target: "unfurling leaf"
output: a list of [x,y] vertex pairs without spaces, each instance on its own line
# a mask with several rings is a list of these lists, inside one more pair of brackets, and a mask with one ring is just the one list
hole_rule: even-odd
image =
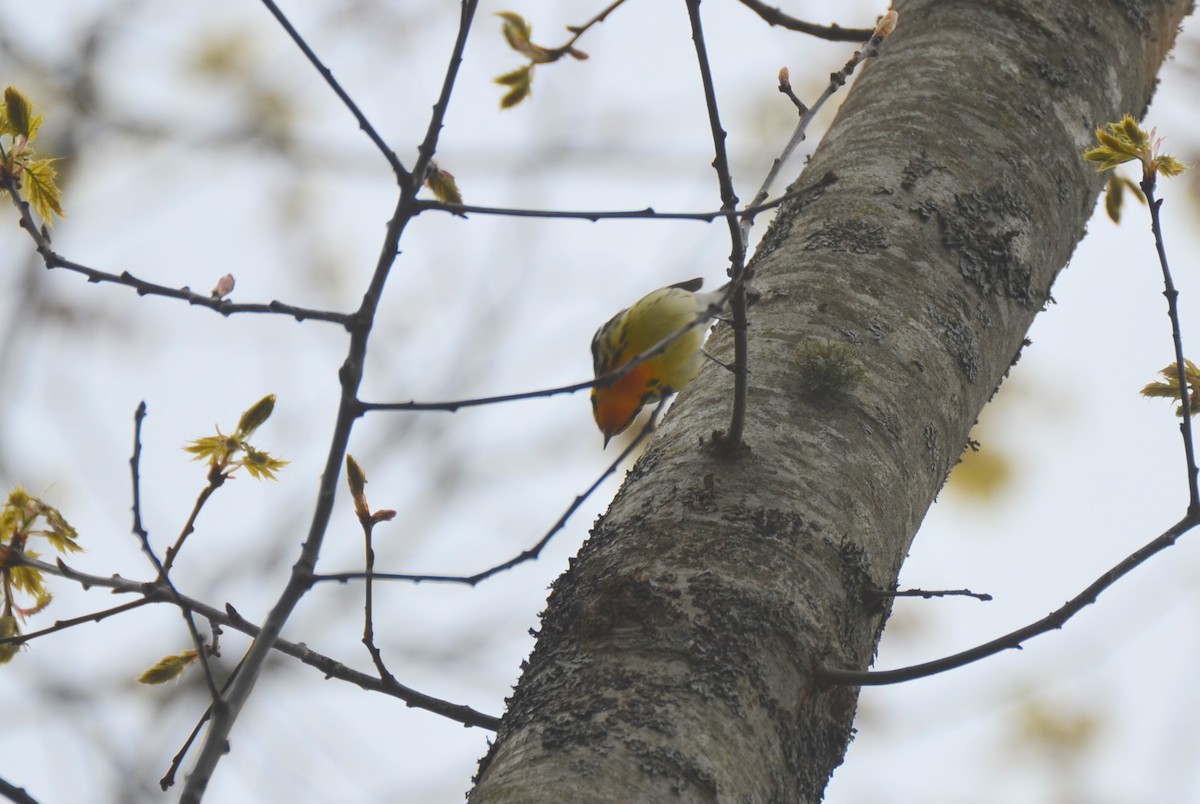
[[37,130],[41,123],[41,115],[34,114],[31,101],[13,86],[7,86],[4,91],[4,126],[0,134],[8,134],[31,141],[36,137]]
[[532,65],[525,65],[519,68],[494,79],[496,83],[510,87],[509,91],[505,94],[500,103],[501,107],[505,109],[514,107],[521,102],[531,94],[532,76]]
[[345,461],[347,473],[347,480],[354,504],[355,513],[360,517],[369,516],[369,509],[365,494],[366,479],[365,474],[357,462],[351,455],[347,454]]
[[502,28],[503,35],[510,47],[528,58],[534,63],[546,63],[554,61],[561,57],[561,53],[556,55],[531,41],[531,26],[522,16],[513,12],[506,11],[497,13],[504,21]]
[[503,11],[496,14],[504,20],[502,27],[502,33],[511,48],[519,52],[530,42],[531,32],[531,27],[521,15],[510,11]]
[[361,467],[351,455],[347,454],[346,458],[347,480],[354,504],[355,514],[363,525],[369,529],[371,525],[390,520],[394,518],[396,514],[395,510],[383,509],[371,513],[365,493],[365,487],[367,480]]
[[62,205],[62,194],[55,182],[57,173],[52,163],[56,160],[45,159],[33,161],[26,165],[22,174],[22,181],[27,190],[28,200],[41,219],[48,224],[53,224],[55,217],[66,217]]
[[194,440],[184,447],[185,451],[194,454],[193,460],[203,460],[210,459],[215,463],[221,463],[228,459],[231,454],[239,448],[237,441],[218,432],[218,435]]
[[274,458],[265,452],[248,447],[244,458],[240,463],[254,479],[276,479],[275,474],[288,464],[288,461]]
[[[9,613],[0,617],[0,638],[8,638],[19,636],[20,632],[19,625],[15,617]],[[9,642],[0,645],[0,664],[6,664],[14,657],[21,647],[21,642]]]
[[[1179,400],[1181,396],[1177,364],[1172,363],[1159,372],[1166,382],[1153,382],[1148,384],[1139,392],[1142,396],[1168,398]],[[1185,380],[1188,386],[1190,414],[1194,417],[1200,412],[1200,400],[1196,397],[1200,390],[1200,368],[1190,360],[1185,359]],[[1183,407],[1181,403],[1176,410],[1176,415],[1183,416]]]
[[[44,585],[45,579],[42,571],[34,567],[19,565],[7,569],[14,590],[23,592],[32,595],[37,599],[41,599],[47,592]],[[29,551],[25,551],[25,557],[36,558],[37,556]]]
[[190,649],[178,654],[165,657],[140,675],[137,682],[148,685],[160,685],[178,679],[189,667],[197,662],[199,657],[198,650]]
[[434,161],[425,177],[425,186],[431,190],[437,199],[443,203],[450,204],[462,205],[463,199],[452,174],[440,168]]
[[1140,189],[1134,182],[1114,172],[1110,174],[1106,187],[1105,202],[1106,215],[1115,223],[1119,223],[1121,211],[1123,204],[1125,191],[1128,190],[1140,203],[1145,204],[1145,198]]
[[41,514],[50,528],[42,533],[56,550],[62,554],[82,552],[83,548],[76,542],[78,534],[57,509],[41,502]]
[[268,420],[272,413],[276,398],[274,394],[268,394],[243,413],[235,432],[235,438],[242,439],[248,438],[256,429]]
[[1188,170],[1188,166],[1173,157],[1169,155],[1161,155],[1156,157],[1157,169],[1158,173],[1169,178],[1177,176]]

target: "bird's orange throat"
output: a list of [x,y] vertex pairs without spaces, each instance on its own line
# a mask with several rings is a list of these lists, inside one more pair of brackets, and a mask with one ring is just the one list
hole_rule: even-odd
[[598,386],[593,389],[592,400],[596,422],[607,440],[626,429],[633,421],[651,391],[652,370],[648,364],[644,363],[631,370],[611,385],[603,387]]

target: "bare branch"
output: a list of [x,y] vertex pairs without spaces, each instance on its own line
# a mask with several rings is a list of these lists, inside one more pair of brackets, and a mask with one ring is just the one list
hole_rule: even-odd
[[[729,275],[731,279],[730,308],[734,341],[734,391],[730,425],[727,431],[718,441],[721,451],[728,455],[736,454],[742,443],[748,399],[748,357],[746,300],[744,282],[747,277],[745,265],[749,227],[739,223],[735,216],[727,216],[731,242]],[[717,173],[723,212],[736,210],[738,204],[725,144],[726,134],[720,121],[719,108],[700,17],[700,0],[688,0],[687,7],[713,141],[714,153],[713,166]]]
[[1059,629],[1075,615],[1098,599],[1099,595],[1121,578],[1144,563],[1152,556],[1173,545],[1184,534],[1200,524],[1200,517],[1190,511],[1188,516],[1110,569],[1085,589],[1062,606],[1041,619],[996,639],[967,650],[936,660],[899,669],[884,671],[857,671],[820,667],[815,670],[823,680],[831,684],[853,686],[890,685],[937,674],[966,665],[1008,649],[1020,649],[1027,640],[1053,630]]
[[239,313],[255,313],[287,315],[298,321],[319,320],[348,326],[350,316],[344,313],[298,307],[277,301],[266,303],[237,303],[208,294],[194,292],[189,287],[173,288],[143,280],[126,271],[117,274],[100,270],[66,259],[55,252],[46,229],[36,224],[27,201],[20,196],[20,183],[11,176],[0,176],[0,184],[8,193],[19,213],[19,224],[30,236],[47,269],[63,269],[83,275],[89,283],[99,284],[110,283],[130,287],[141,296],[158,296],[183,300],[194,306],[205,307],[227,317]]
[[73,618],[57,621],[51,626],[28,633],[0,639],[0,644],[16,643],[21,644],[86,623],[98,623],[109,617],[144,606],[154,601],[144,598],[113,607]]
[[563,55],[575,52],[574,45],[590,28],[605,21],[609,15],[623,4],[626,0],[616,0],[584,24],[576,26],[568,26],[568,30],[574,35],[565,45],[550,50],[550,53],[559,58]]
[[1151,220],[1151,225],[1164,283],[1163,295],[1167,299],[1180,395],[1181,434],[1184,446],[1189,496],[1188,517],[1200,517],[1200,492],[1198,488],[1198,473],[1193,439],[1192,422],[1193,402],[1189,390],[1178,308],[1178,292],[1175,287],[1167,260],[1160,218],[1161,199],[1155,198],[1156,173],[1150,170],[1144,176],[1140,186],[1146,198]]
[[925,599],[931,599],[937,597],[970,597],[985,602],[993,600],[992,595],[985,593],[976,593],[968,589],[946,590],[927,590],[921,589],[891,590],[871,589],[870,594],[875,597],[883,598],[918,597]]
[[313,583],[331,581],[344,582],[366,578],[369,584],[371,579],[405,581],[417,583],[426,582],[452,583],[473,586],[499,573],[536,558],[554,536],[560,531],[575,512],[599,487],[652,433],[667,400],[659,401],[651,416],[631,442],[584,492],[576,497],[559,518],[535,545],[506,561],[470,576],[400,574],[373,572],[369,565],[366,572],[331,573],[314,576]]
[[130,462],[132,486],[133,533],[138,537],[142,550],[156,570],[158,577],[180,610],[196,650],[210,694],[215,702],[220,695],[209,659],[209,647],[200,633],[191,610],[184,605],[178,591],[169,577],[168,569],[158,557],[151,546],[148,532],[143,528],[140,510],[140,484],[141,428],[147,412],[146,404],[142,400],[135,412],[134,445]]
[[872,29],[863,29],[843,28],[835,24],[824,26],[806,22],[783,13],[779,8],[770,6],[760,0],[739,0],[742,4],[756,13],[771,26],[779,26],[830,41],[862,41],[872,35]]
[[[425,137],[418,149],[419,156],[410,181],[402,183],[402,194],[408,202],[415,202],[416,197],[425,180],[426,175],[432,166],[443,124],[465,49],[466,43],[478,5],[478,0],[463,0],[458,33],[451,52],[439,97],[434,106]],[[416,210],[408,210],[410,214],[416,215]]]
[[[392,683],[357,671],[332,658],[316,652],[302,644],[276,638],[273,642],[274,649],[317,669],[327,677],[337,678],[367,690],[379,692],[402,701],[409,707],[424,709],[465,725],[494,730],[498,725],[499,719],[468,707],[439,699],[398,683]],[[77,583],[84,589],[107,588],[118,594],[135,594],[143,598],[137,603],[164,603],[183,606],[203,618],[255,638],[260,635],[261,629],[243,617],[230,605],[223,610],[181,594],[177,602],[160,583],[130,580],[119,575],[97,576],[75,570],[60,559],[53,564],[30,558],[26,555],[14,555],[13,561]],[[84,621],[94,618],[94,614],[76,619]]]
[[[874,30],[863,33],[869,39],[860,52],[856,51],[840,70],[831,74],[829,84],[811,107],[805,105],[793,94],[785,73],[781,71],[780,90],[789,96],[800,110],[800,118],[792,134],[779,156],[774,161],[760,188],[747,207],[753,208],[759,205],[769,197],[770,190],[783,166],[806,137],[807,128],[825,103],[841,88],[860,62],[878,55],[883,40],[895,29],[895,12],[889,12],[889,16]],[[742,217],[743,239],[747,239],[753,223],[754,215]]]
[[342,386],[339,407],[308,533],[287,584],[269,613],[260,632],[243,659],[243,668],[216,706],[193,772],[188,777],[179,799],[186,804],[198,804],[216,766],[228,750],[228,741],[233,725],[250,695],[268,656],[295,606],[311,586],[313,574],[329,524],[339,476],[353,426],[362,410],[357,394],[362,379],[370,333],[389,273],[399,251],[399,239],[417,211],[413,203],[435,152],[437,140],[478,0],[464,0],[458,35],[447,68],[441,96],[434,108],[426,137],[420,148],[420,156],[410,181],[401,183],[400,197],[387,227],[375,268],[359,309],[349,322],[350,344],[339,377]]
[[1,778],[0,779],[0,795],[2,795],[15,804],[39,804],[37,800],[27,793],[24,788],[18,787]]
[[360,129],[369,137],[388,162],[400,183],[411,177],[396,155],[379,134],[357,105],[336,80],[331,71],[319,58],[279,8],[273,0],[262,0],[264,5],[320,74],[357,121]]

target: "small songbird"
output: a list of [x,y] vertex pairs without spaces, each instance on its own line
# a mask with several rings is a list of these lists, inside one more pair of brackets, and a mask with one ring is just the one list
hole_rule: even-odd
[[670,336],[683,331],[658,353],[648,358],[611,383],[594,385],[591,395],[594,417],[607,445],[612,437],[628,428],[643,406],[682,390],[698,374],[703,362],[702,345],[708,328],[707,321],[726,312],[729,297],[728,284],[710,293],[698,293],[704,279],[697,278],[653,291],[613,317],[596,332],[592,344],[595,378],[605,377],[644,353],[653,350]]

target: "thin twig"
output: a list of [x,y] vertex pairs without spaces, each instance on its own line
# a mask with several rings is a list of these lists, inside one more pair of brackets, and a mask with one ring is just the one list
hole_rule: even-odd
[[459,409],[571,393],[594,387],[608,387],[645,362],[661,354],[686,333],[699,326],[705,325],[715,317],[714,308],[722,308],[729,296],[725,295],[721,300],[700,313],[690,322],[612,371],[592,380],[546,389],[486,397],[438,402],[406,402],[384,403],[361,402],[358,409],[363,413],[374,411],[429,411],[436,410],[455,412]]
[[[730,230],[731,250],[729,258],[731,285],[729,302],[734,343],[734,390],[730,426],[718,443],[723,454],[736,454],[742,443],[747,410],[749,369],[748,357],[746,299],[744,285],[748,227],[741,226],[735,216],[725,217]],[[700,14],[700,0],[688,0],[687,4],[695,51],[704,92],[714,150],[713,166],[717,173],[723,211],[735,211],[738,204],[738,198],[734,189],[725,143],[727,135],[720,121],[719,108],[704,36]]]
[[[859,63],[877,55],[883,40],[890,34],[895,24],[894,12],[890,12],[873,32],[865,32],[870,38],[860,51],[856,51],[840,70],[831,74],[829,84],[811,107],[805,107],[791,136],[779,156],[775,159],[760,188],[747,207],[756,208],[769,197],[770,190],[782,168],[806,136],[807,129],[823,105],[844,85]],[[742,222],[743,240],[748,240],[749,232],[753,224],[754,216],[744,216]]]
[[185,758],[204,726],[211,719],[212,707],[210,704],[205,710],[169,764],[166,773],[159,780],[160,789],[165,792],[175,783],[175,777]]
[[1163,294],[1167,299],[1181,403],[1181,420],[1180,427],[1185,453],[1189,499],[1188,516],[1200,515],[1200,493],[1198,489],[1198,474],[1194,448],[1192,425],[1192,402],[1188,384],[1178,307],[1178,293],[1173,282],[1167,259],[1160,218],[1161,199],[1155,198],[1156,172],[1150,171],[1143,176],[1140,186],[1147,200],[1156,249],[1163,276],[1164,287]]
[[195,292],[188,287],[174,288],[142,280],[127,271],[117,274],[100,270],[66,259],[54,251],[48,232],[44,227],[39,227],[33,217],[29,204],[20,194],[20,183],[11,176],[0,176],[0,184],[10,197],[19,214],[19,225],[30,235],[46,269],[62,269],[83,275],[89,283],[98,284],[110,283],[130,287],[140,296],[158,296],[182,300],[193,306],[205,307],[227,317],[239,313],[253,313],[287,315],[298,321],[319,320],[347,326],[350,316],[344,313],[299,307],[276,301],[265,303],[238,303]]
[[417,583],[426,582],[462,584],[472,587],[493,576],[528,561],[536,559],[553,537],[560,531],[575,512],[622,464],[653,432],[666,400],[659,401],[652,414],[637,435],[586,490],[575,498],[558,519],[535,545],[506,561],[470,576],[387,573],[375,572],[369,569],[365,572],[328,573],[314,576],[313,582],[347,582],[351,580],[366,579],[404,581]]
[[[276,638],[273,643],[274,649],[318,670],[326,676],[348,682],[364,689],[381,693],[400,700],[410,707],[424,709],[464,725],[496,730],[500,718],[479,712],[467,706],[442,700],[397,683],[393,684],[353,669],[330,657],[314,651],[302,644]],[[184,606],[203,618],[255,638],[261,633],[260,628],[240,615],[232,606],[220,609],[181,594],[177,602],[159,582],[145,582],[128,579],[119,575],[97,576],[74,569],[61,560],[51,564],[15,552],[11,557],[13,563],[31,567],[46,573],[78,583],[82,589],[107,588],[118,594],[132,594],[140,596],[146,603],[162,603]]]
[[[687,326],[669,336],[607,375],[590,380],[551,388],[483,397],[435,402],[410,401],[406,402],[362,402],[359,406],[359,414],[374,411],[436,411],[455,412],[462,408],[496,404],[576,392],[598,386],[609,386],[646,361],[664,352],[674,341],[693,328],[712,319],[711,311],[701,313]],[[785,197],[743,212],[730,211],[711,213],[682,213],[689,217],[709,216],[710,218],[751,214],[789,200],[799,200],[824,190],[838,180],[836,174],[828,172],[814,182],[792,190]],[[560,213],[525,210],[507,210],[495,208],[475,208],[493,214],[556,216]],[[641,213],[561,213],[568,216],[583,217],[599,216],[634,217]],[[452,209],[443,205],[434,205],[430,202],[419,202],[422,206]],[[734,287],[732,282],[727,292],[732,293]]]
[[603,378],[596,379],[559,387],[485,397],[437,402],[363,402],[361,406],[362,412],[379,411],[444,411],[453,413],[462,408],[474,407],[578,392],[596,386]]
[[388,162],[400,182],[404,182],[410,176],[397,156],[378,133],[357,105],[336,80],[331,72],[319,58],[275,3],[271,0],[261,0],[272,15],[310,62],[358,122],[359,127],[372,141]]
[[98,623],[109,617],[142,607],[154,601],[143,598],[117,606],[64,620],[58,620],[51,626],[35,631],[6,638],[0,638],[0,645],[12,643],[21,644],[86,623]]
[[386,666],[380,650],[375,642],[373,622],[374,606],[373,607],[375,553],[373,547],[372,538],[375,521],[371,516],[369,511],[364,509],[359,517],[364,533],[365,551],[364,630],[362,639],[381,678],[392,683],[396,683],[396,679]]
[[29,794],[24,788],[18,787],[1,778],[0,779],[0,795],[2,795],[15,804],[39,804],[39,802]]
[[858,671],[821,667],[816,670],[822,680],[830,684],[850,686],[865,686],[894,684],[937,674],[966,665],[1008,649],[1021,649],[1025,641],[1061,627],[1081,610],[1095,602],[1102,592],[1157,553],[1173,545],[1185,533],[1200,524],[1200,517],[1190,511],[1188,516],[1113,567],[1064,605],[1037,621],[996,639],[962,652],[933,661],[889,671]]
[[824,26],[806,22],[785,14],[778,8],[770,6],[758,0],[739,0],[742,4],[756,13],[771,26],[781,26],[788,29],[807,34],[830,41],[862,41],[872,35],[872,29],[843,28],[835,24]]
[[141,401],[135,412],[134,445],[130,461],[132,492],[133,531],[139,540],[142,550],[155,569],[161,582],[179,608],[197,651],[198,658],[211,696],[215,702],[220,694],[209,659],[209,651],[196,623],[192,611],[183,604],[181,596],[168,574],[168,569],[158,557],[150,543],[149,536],[142,523],[140,508],[141,497],[140,488],[141,429],[147,412],[146,403]]
[[464,217],[468,214],[475,214],[552,219],[582,219],[594,222],[613,219],[632,219],[691,220],[709,223],[720,218],[738,218],[756,215],[761,212],[776,208],[797,196],[807,193],[812,188],[806,187],[790,191],[776,198],[742,210],[733,209],[691,212],[660,212],[651,207],[635,210],[548,210],[483,206],[444,203],[433,199],[421,199],[416,202],[417,211],[443,211]]
[[[451,52],[438,100],[435,102],[425,136],[418,148],[418,158],[410,181],[402,183],[402,192],[408,203],[415,204],[417,195],[433,162],[438,142],[462,60],[467,40],[478,5],[478,0],[463,0],[457,37]],[[416,208],[405,210],[412,215],[417,214]]]
[[235,722],[250,695],[266,661],[292,611],[311,586],[313,575],[330,520],[337,484],[353,425],[363,410],[356,396],[362,381],[368,343],[387,278],[399,252],[399,240],[415,213],[414,200],[436,149],[437,140],[478,1],[464,0],[458,35],[449,60],[442,92],[434,109],[411,181],[401,182],[400,195],[383,239],[377,262],[361,304],[349,323],[350,343],[339,376],[341,384],[340,401],[309,530],[288,581],[245,656],[243,668],[215,709],[194,769],[188,777],[180,797],[181,804],[198,804],[218,763],[229,750],[228,738]]
[[791,100],[800,115],[804,115],[809,111],[808,107],[795,93],[790,82],[789,72],[785,66],[779,73],[779,81],[778,90]]
[[[195,742],[204,726],[211,718],[214,706],[210,704],[201,715],[197,722],[169,764],[166,772],[159,782],[160,789],[165,792],[174,784],[176,775],[190,749]],[[239,671],[242,665],[241,660],[234,668],[224,682],[221,689],[223,695]]]
[[625,2],[625,0],[615,0],[608,6],[583,25],[566,27],[574,35],[567,43],[557,48],[549,49],[549,53],[553,54],[557,59],[566,54],[575,52],[573,45],[592,27],[605,21],[607,17]]
[[214,461],[210,466],[207,478],[207,485],[201,490],[185,523],[175,541],[166,551],[163,567],[164,573],[169,573],[185,541],[195,531],[195,523],[201,511],[213,493],[224,484],[228,478],[220,465]]
[[937,597],[970,597],[985,602],[993,600],[992,595],[985,593],[976,593],[968,589],[948,590],[931,590],[917,589],[893,590],[871,589],[870,594],[875,597],[883,598],[918,597],[925,599],[931,599]]

